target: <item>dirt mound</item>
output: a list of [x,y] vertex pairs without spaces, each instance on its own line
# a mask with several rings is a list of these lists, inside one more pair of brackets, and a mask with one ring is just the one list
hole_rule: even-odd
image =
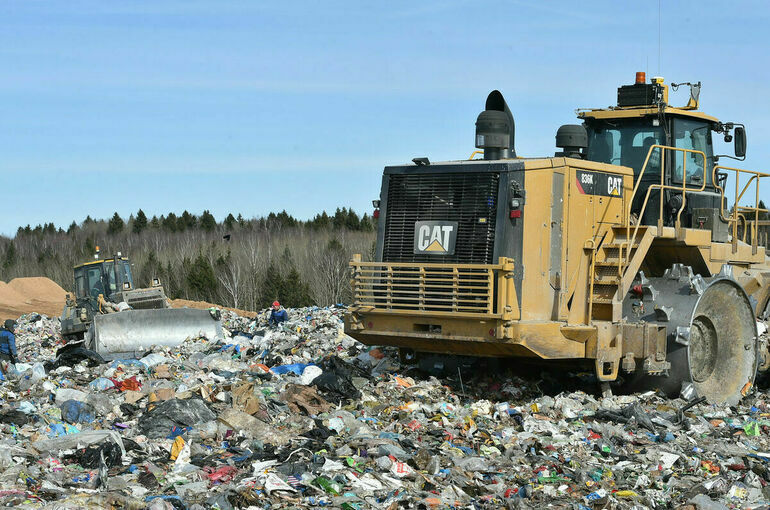
[[[15,319],[25,313],[41,313],[52,317],[61,315],[66,299],[67,291],[50,279],[43,277],[15,278],[8,283],[0,281],[0,320],[11,318]],[[180,299],[170,301],[173,308],[184,308],[207,309],[211,307],[225,308],[215,304],[201,301],[193,301]],[[240,310],[231,308],[227,309],[246,317],[256,317],[256,312]]]
[[245,317],[253,318],[257,316],[257,312],[241,310],[233,308],[225,307],[203,301],[193,301],[181,299],[170,300],[172,308],[182,308],[207,309],[213,307],[226,309]]
[[53,302],[63,301],[66,297],[67,292],[61,287],[53,281],[44,277],[28,277],[26,278],[17,278],[10,281],[7,286],[22,295],[34,300]]
[[5,282],[0,280],[0,303],[21,303],[26,302],[27,298],[22,294],[12,287]]
[[51,316],[59,316],[63,309],[67,292],[52,280],[44,277],[29,277],[25,278],[17,278],[8,283],[0,282],[0,319],[17,318],[22,314],[35,312]]

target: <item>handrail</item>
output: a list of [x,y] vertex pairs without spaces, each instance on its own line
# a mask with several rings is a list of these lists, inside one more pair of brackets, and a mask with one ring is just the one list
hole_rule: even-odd
[[[627,253],[630,253],[630,248],[635,240],[652,190],[657,189],[662,191],[668,189],[682,192],[682,203],[677,213],[675,227],[678,232],[681,227],[681,213],[686,207],[686,192],[701,192],[705,190],[706,182],[705,176],[706,158],[704,151],[666,146],[656,144],[650,147],[644,163],[636,180],[633,191],[629,200],[627,214],[625,219],[626,227],[626,240],[619,245],[627,248]],[[661,153],[660,164],[660,183],[649,185],[634,229],[633,238],[631,234],[631,207],[642,180],[652,153],[654,149],[659,149]],[[682,152],[683,156],[682,181],[681,186],[665,185],[665,158],[667,150]],[[701,188],[687,188],[687,153],[699,154],[703,163],[704,172]],[[658,232],[662,231],[663,223],[663,199],[662,192],[659,201]]]
[[[762,177],[770,177],[770,174],[751,170],[715,165],[712,171],[712,180],[720,193],[720,218],[732,227],[732,250],[734,254],[737,250],[738,232],[738,224],[739,218],[743,218],[744,223],[743,242],[750,222],[751,223],[752,235],[752,255],[757,253],[759,217],[760,212],[770,213],[769,209],[759,208],[759,182]],[[733,207],[733,212],[726,216],[724,208],[725,191],[716,178],[719,170],[731,171],[735,173],[735,189]],[[755,193],[755,199],[754,206],[739,206],[738,204],[752,183],[754,183]],[[751,176],[740,191],[740,177],[742,173]],[[754,219],[749,221],[744,213],[754,213]]]
[[592,238],[587,240],[584,245],[584,249],[591,250],[591,260],[589,277],[590,281],[589,284],[588,307],[588,314],[586,324],[591,326],[592,322],[593,304],[594,295],[593,297],[595,278],[595,263],[597,246],[595,240]]

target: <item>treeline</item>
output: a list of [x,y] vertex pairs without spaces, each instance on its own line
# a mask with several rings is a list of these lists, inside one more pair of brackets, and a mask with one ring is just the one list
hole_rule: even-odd
[[183,232],[190,229],[197,229],[212,232],[221,226],[226,230],[232,230],[236,227],[247,230],[260,229],[277,229],[301,227],[314,230],[343,229],[354,231],[372,232],[375,227],[375,220],[365,213],[360,218],[354,209],[338,208],[331,217],[324,211],[308,221],[299,220],[290,215],[284,210],[279,213],[272,212],[265,217],[246,219],[240,214],[236,217],[231,213],[219,224],[211,212],[205,209],[199,217],[185,210],[180,216],[172,212],[167,215],[155,216],[149,219],[141,208],[125,220],[117,212],[108,220],[94,220],[89,216],[80,224],[73,221],[66,230],[51,223],[39,224],[34,228],[29,225],[18,228],[16,236],[64,233],[70,234],[93,225],[106,226],[106,233],[110,235],[118,234],[127,229],[135,234],[139,234],[148,229],[161,230],[168,232]]
[[348,263],[353,253],[362,253],[365,259],[373,256],[375,220],[366,214],[360,216],[351,209],[341,208],[331,215],[324,212],[307,221],[298,220],[284,211],[263,217],[246,219],[241,215],[229,214],[219,222],[208,210],[197,216],[187,211],[148,218],[142,209],[124,219],[117,212],[109,219],[98,220],[88,217],[81,223],[72,222],[66,230],[51,223],[19,228],[14,238],[0,238],[0,278],[6,281],[21,276],[47,276],[69,291],[73,288],[72,266],[92,259],[98,246],[102,257],[109,257],[118,252],[131,259],[135,286],[147,286],[154,277],[159,277],[169,297],[212,302],[232,307],[255,310],[266,307],[276,299],[287,306],[325,305],[350,302]]

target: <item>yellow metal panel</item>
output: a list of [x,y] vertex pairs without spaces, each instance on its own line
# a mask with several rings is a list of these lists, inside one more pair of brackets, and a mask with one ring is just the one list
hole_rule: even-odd
[[585,343],[571,340],[565,337],[561,330],[563,323],[559,322],[540,322],[532,323],[518,322],[513,325],[514,343],[521,345],[545,359],[585,358],[586,354]]
[[[114,262],[114,258],[109,258],[111,259],[100,259],[87,262],[74,266],[74,269],[92,265],[101,264],[105,262]],[[120,260],[123,260],[128,261],[128,259],[124,258]]]
[[[379,315],[349,311],[346,315],[346,333],[368,345],[391,345],[429,352],[451,352],[468,355],[491,356],[535,356],[545,359],[586,358],[586,342],[595,344],[596,328],[590,328],[579,331],[568,329],[562,330],[564,323],[554,321],[514,322],[508,327],[502,327],[503,321],[494,319],[482,321],[455,317],[430,317]],[[507,331],[509,335],[501,337],[496,336],[498,331]]]
[[[629,108],[624,108],[602,109],[580,111],[576,114],[580,118],[611,119],[642,117],[648,115],[656,115],[659,111],[657,107],[633,107]],[[666,107],[664,111],[666,114],[679,115],[691,118],[713,122],[718,122],[718,119],[714,117],[701,112],[671,107]]]
[[682,237],[685,244],[690,245],[706,245],[710,244],[711,240],[711,230],[684,228],[686,229],[682,229]]
[[569,320],[570,324],[583,324],[587,319],[587,291],[589,267],[591,259],[590,252],[586,251],[586,241],[591,240],[592,248],[596,242],[596,225],[594,219],[594,204],[596,196],[581,194],[576,188],[576,173],[574,168],[566,168],[567,194],[565,201],[565,237],[562,242],[566,248],[565,259],[564,281],[568,292],[568,298],[572,295],[572,307],[570,311]]
[[573,158],[555,157],[553,158],[533,159],[523,160],[526,171],[543,169],[558,168],[562,168],[567,166],[578,167],[582,169],[594,171],[599,171],[616,174],[627,175],[633,175],[633,169],[629,167],[608,164]]
[[551,192],[552,188],[553,169],[547,169],[526,171],[524,187],[528,192],[524,210],[522,263],[524,268],[524,277],[522,281],[522,299],[521,320],[549,320],[555,297],[555,291],[548,283],[548,276],[550,269],[550,250],[551,210],[553,197]]
[[[573,165],[566,169],[567,180],[565,206],[565,265],[563,281],[567,291],[567,299],[572,298],[568,319],[569,324],[585,323],[588,319],[587,303],[590,281],[593,277],[590,267],[594,252],[612,227],[621,223],[627,208],[627,201],[633,187],[632,173],[623,171],[617,173],[623,175],[623,192],[621,197],[608,197],[582,193],[577,181],[577,170],[596,170],[583,162],[569,159],[568,162]],[[613,167],[607,164],[604,168],[616,169],[625,167]]]
[[767,265],[766,259],[765,250],[761,249],[755,254],[752,253],[752,247],[744,243],[737,244],[734,253],[732,244],[724,243],[710,243],[711,248],[710,251],[711,256],[710,260],[719,262],[742,263],[750,263]]

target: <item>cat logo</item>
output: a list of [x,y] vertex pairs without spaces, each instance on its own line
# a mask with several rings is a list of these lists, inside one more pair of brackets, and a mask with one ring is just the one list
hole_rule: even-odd
[[612,197],[623,197],[623,176],[601,172],[595,172],[583,170],[576,170],[576,178],[575,187],[578,192],[582,194]]
[[607,191],[609,196],[620,196],[621,194],[622,181],[622,177],[618,176],[609,176],[607,179]]
[[457,234],[458,222],[430,221],[419,221],[415,223],[414,240],[414,254],[437,255],[450,255],[454,254],[456,240]]

